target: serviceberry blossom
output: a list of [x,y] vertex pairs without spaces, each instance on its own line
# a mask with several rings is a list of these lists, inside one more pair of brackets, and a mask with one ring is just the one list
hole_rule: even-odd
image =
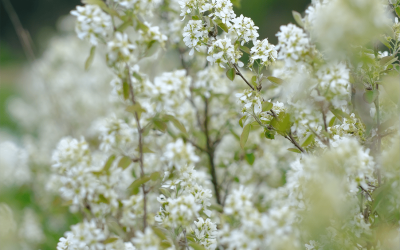
[[192,227],[192,231],[199,243],[205,247],[210,250],[212,250],[216,249],[217,243],[216,239],[217,235],[217,227],[215,223],[213,223],[208,217],[205,221],[203,218],[199,217],[198,219],[199,220],[194,222],[195,226]]
[[183,17],[182,21],[186,16],[193,12],[193,11],[198,9],[201,12],[199,13],[203,13],[211,9],[211,5],[208,0],[180,0],[179,2],[181,9],[182,12],[181,12],[180,16],[184,16]]
[[71,14],[77,17],[77,21],[75,29],[78,37],[81,39],[88,39],[92,45],[98,45],[98,38],[102,38],[106,37],[110,30],[112,26],[111,18],[109,15],[102,11],[100,7],[96,5],[86,5],[84,6],[77,6],[76,10],[71,11]]
[[183,33],[184,41],[187,47],[191,48],[190,55],[194,55],[194,49],[198,50],[206,44],[207,44],[209,39],[208,36],[209,29],[208,31],[207,26],[204,26],[202,21],[200,20],[190,20],[184,28]]
[[280,59],[284,59],[287,64],[293,61],[304,61],[310,52],[310,43],[309,39],[304,31],[296,26],[292,24],[288,24],[288,25],[280,27],[280,31],[276,35],[278,38],[278,45],[276,49],[279,50],[278,57]]
[[243,106],[242,111],[244,113],[254,114],[258,114],[262,112],[262,98],[259,93],[259,92],[247,89],[242,93],[238,93],[237,92],[236,97],[238,97],[240,101]]
[[126,62],[130,61],[133,55],[133,50],[137,47],[133,44],[131,44],[128,38],[128,35],[125,33],[116,32],[114,40],[111,41],[107,43],[108,51],[108,59],[109,59],[111,63],[116,62],[118,59],[122,62]]
[[164,159],[168,161],[170,166],[174,166],[179,169],[189,164],[189,165],[197,162],[201,159],[195,154],[195,149],[192,145],[188,144],[185,144],[182,139],[178,139],[176,142],[170,143],[166,145],[165,151],[163,157]]
[[266,66],[276,61],[277,59],[277,52],[274,45],[270,44],[267,39],[265,39],[261,41],[259,40],[255,41],[254,45],[251,49],[250,52],[251,54],[249,66],[250,67],[254,64],[255,60],[256,60],[260,59],[261,63]]
[[236,64],[240,67],[244,67],[244,63],[239,60],[243,53],[238,50],[235,50],[234,45],[232,45],[231,39],[227,38],[223,39],[218,39],[212,43],[212,44],[208,49],[208,53],[207,60],[212,64],[217,63],[220,67],[225,68],[224,64]]
[[233,10],[233,5],[230,0],[212,0],[211,4],[212,12],[209,16],[213,18],[214,20],[218,18],[219,19],[225,24],[229,26],[231,25],[230,22],[232,19],[236,17],[236,15]]
[[251,18],[245,17],[242,15],[231,20],[232,24],[233,23],[231,28],[236,34],[238,38],[238,40],[241,40],[241,45],[243,46],[246,42],[247,44],[250,40],[254,42],[255,44],[257,37],[258,39],[259,35],[257,31],[259,29],[256,25],[255,27],[253,20]]
[[148,22],[144,22],[143,24],[147,27],[144,32],[141,28],[141,30],[139,30],[140,38],[139,40],[145,43],[149,43],[153,41],[157,41],[158,42],[163,46],[167,39],[168,39],[166,35],[165,35],[160,32],[160,28],[157,26],[150,26],[152,25]]

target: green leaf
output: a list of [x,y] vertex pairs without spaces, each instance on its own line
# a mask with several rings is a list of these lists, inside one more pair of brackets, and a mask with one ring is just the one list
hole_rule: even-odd
[[145,112],[146,112],[146,110],[142,108],[140,104],[138,103],[135,104],[130,106],[129,106],[124,110],[133,114],[137,113],[140,120],[140,118],[142,113]]
[[88,70],[92,63],[95,55],[96,46],[92,46],[90,50],[90,52],[89,56],[85,62],[85,70]]
[[163,132],[166,132],[167,126],[166,122],[163,122],[165,121],[159,119],[155,119],[154,122],[154,127],[159,130]]
[[305,147],[309,146],[314,140],[314,136],[315,138],[314,134],[310,134],[309,136],[305,138],[303,142],[301,143],[301,147]]
[[153,226],[152,228],[154,233],[162,240],[168,240],[168,238],[163,230],[157,227]]
[[143,23],[139,20],[137,18],[136,22],[137,22],[136,30],[140,30],[139,29],[143,31],[145,33],[147,33],[149,31],[149,27]]
[[282,112],[278,114],[278,120],[277,118],[273,118],[270,124],[279,132],[284,134],[288,132],[290,129],[291,128],[290,115]]
[[273,132],[267,129],[266,128],[264,134],[267,139],[271,139],[271,140],[275,139],[275,136]]
[[132,194],[136,194],[135,195],[139,193],[139,190],[140,186],[144,184],[150,180],[150,176],[146,175],[144,176],[139,178],[134,181],[128,188],[130,191],[131,189]]
[[243,128],[243,122],[246,120],[247,116],[247,115],[243,116],[239,121],[239,125]]
[[158,41],[154,40],[153,40],[151,41],[150,41],[147,47],[146,54],[145,52],[145,57],[149,57],[155,54],[157,51],[159,47],[160,43]]
[[287,150],[292,152],[299,153],[300,155],[301,151],[299,149],[295,148],[288,148]]
[[284,81],[281,79],[276,77],[270,76],[268,76],[267,79],[272,82],[278,84],[280,84]]
[[247,124],[243,129],[243,131],[240,138],[240,144],[242,149],[244,149],[246,143],[248,139],[249,133],[251,128],[251,124]]
[[383,37],[379,37],[380,42],[390,49],[392,49],[392,47],[388,41]]
[[[145,153],[155,153],[155,152],[151,150],[151,149],[146,146],[142,146],[142,152]],[[134,149],[138,152],[139,152],[139,148]]]
[[123,95],[125,100],[127,100],[129,97],[129,86],[127,82],[125,81],[123,81]]
[[107,239],[103,242],[103,244],[107,244],[112,243],[118,240],[120,238],[116,237],[111,237]]
[[231,0],[232,3],[234,7],[239,8],[240,10],[241,6],[241,0]]
[[167,189],[163,188],[158,189],[160,190],[160,191],[165,197],[170,198],[171,196],[171,194]]
[[235,182],[240,183],[240,181],[238,177],[236,176],[235,175],[234,180]]
[[192,16],[192,20],[200,20],[200,19],[197,15],[193,15],[195,16]]
[[395,9],[395,11],[398,17],[400,17],[400,6],[397,6]]
[[157,181],[159,179],[160,175],[160,173],[159,172],[155,172],[150,175],[150,179],[153,181]]
[[333,116],[329,122],[329,125],[327,126],[332,127],[333,126],[336,120],[336,116]]
[[183,134],[187,136],[187,131],[183,124],[177,120],[174,116],[170,115],[165,115],[167,116],[163,116],[167,119],[173,123],[175,127],[179,129]]
[[194,242],[190,242],[189,245],[191,247],[195,250],[206,250],[206,248],[201,245]]
[[257,85],[257,76],[253,76],[251,79],[251,84],[256,87]]
[[244,52],[250,55],[251,53],[250,54],[250,49],[248,47],[244,46],[240,46],[240,49]]
[[122,32],[127,28],[133,24],[131,17],[130,17],[120,25],[116,30],[118,32]]
[[220,205],[216,203],[217,204],[213,204],[209,206],[210,211],[211,210],[214,210],[222,213],[223,211],[223,207]]
[[246,154],[245,157],[246,161],[251,165],[253,165],[254,161],[255,161],[255,157],[253,153],[249,154]]
[[387,57],[383,57],[380,61],[380,65],[383,67],[387,66],[391,64],[396,61],[397,61],[397,58],[394,56],[385,56]]
[[108,7],[106,3],[101,0],[83,0],[82,2],[85,4],[97,5],[105,12],[113,16],[119,16],[118,12],[115,10]]
[[292,14],[294,19],[300,27],[304,27],[304,24],[302,20],[301,14],[295,11],[292,11]]
[[115,155],[111,155],[106,162],[103,168],[104,171],[108,171],[110,168],[112,164],[116,158],[116,156]]
[[101,194],[98,196],[100,202],[103,203],[108,203],[108,200],[103,196],[105,195]]
[[273,107],[273,103],[266,101],[267,102],[263,102],[262,105],[262,111],[267,111],[272,109]]
[[369,103],[373,103],[378,96],[379,95],[379,91],[377,90],[366,90],[364,94],[364,100]]
[[226,73],[226,75],[232,82],[235,78],[236,74],[236,72],[234,68],[230,68]]
[[219,22],[218,25],[221,29],[227,33],[228,33],[229,29],[227,25],[225,23]]
[[119,167],[123,169],[126,169],[132,162],[132,161],[129,157],[125,156],[121,158],[118,164],[118,168]]
[[330,107],[330,111],[342,122],[343,122],[343,118],[350,119],[351,119],[350,115],[349,115],[341,110],[340,109],[336,109],[332,107]]

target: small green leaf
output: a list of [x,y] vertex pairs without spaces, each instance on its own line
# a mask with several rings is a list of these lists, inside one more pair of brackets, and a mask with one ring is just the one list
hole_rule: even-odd
[[92,63],[95,55],[96,46],[92,46],[90,50],[90,52],[89,56],[86,61],[85,64],[85,70],[88,70]]
[[253,153],[249,154],[246,154],[245,157],[246,161],[251,165],[253,165],[254,161],[255,161],[255,157]]
[[116,156],[115,155],[111,155],[106,162],[103,168],[104,171],[108,171],[110,168],[112,164],[116,158]]
[[150,177],[152,181],[157,181],[159,179],[160,175],[160,173],[159,172],[155,172],[151,174]]
[[98,197],[100,202],[103,203],[108,203],[108,199],[105,198],[103,194],[100,194]]
[[243,123],[246,119],[248,117],[246,115],[242,117],[239,121],[239,125],[243,128]]
[[392,47],[388,41],[383,37],[379,37],[380,42],[390,49],[392,49]]
[[232,82],[235,78],[236,74],[236,72],[234,68],[230,68],[226,73],[226,75]]
[[142,108],[140,104],[138,103],[135,104],[130,106],[129,106],[124,110],[133,114],[137,113],[140,120],[140,118],[142,113],[145,112],[146,112],[146,110]]
[[297,153],[301,153],[301,151],[299,149],[295,148],[289,148],[286,150]]
[[332,127],[333,126],[336,120],[336,116],[333,116],[329,122],[329,125],[327,126]]
[[139,191],[140,186],[144,184],[150,180],[150,177],[147,175],[144,176],[139,178],[134,181],[128,188],[132,193],[136,195],[137,193],[138,195]]
[[240,46],[240,49],[244,52],[250,55],[251,53],[250,54],[250,49],[248,47],[244,46]]
[[270,124],[279,132],[284,134],[288,132],[290,129],[291,128],[290,115],[282,112],[278,114],[278,119],[276,118],[272,119],[271,123]]
[[163,188],[158,189],[160,190],[160,191],[165,197],[170,198],[171,196],[171,194],[167,189]]
[[306,147],[310,145],[314,140],[314,134],[309,134],[311,135],[307,136],[301,144],[301,147]]
[[236,176],[235,175],[234,180],[235,182],[240,183],[240,181],[238,177]]
[[129,86],[128,82],[124,81],[123,82],[123,95],[125,100],[127,100],[129,97]]
[[246,143],[248,139],[249,133],[251,128],[251,124],[247,124],[243,129],[243,131],[240,138],[240,144],[242,149],[244,149]]
[[182,123],[177,120],[174,116],[170,115],[166,115],[165,118],[172,122],[176,128],[177,128],[185,135],[187,135],[187,133],[186,129]]
[[154,120],[154,127],[162,132],[166,132],[167,126],[167,125],[164,121],[157,119],[158,120]]
[[118,32],[122,32],[127,28],[133,24],[131,17],[130,17],[120,25],[116,30]]
[[257,76],[253,76],[251,79],[251,84],[256,87],[257,85]]
[[[155,152],[151,150],[151,149],[146,146],[142,146],[142,152],[145,153],[155,153]],[[139,152],[139,148],[134,149],[138,152]]]
[[377,90],[366,90],[364,94],[364,100],[369,103],[373,103],[378,96],[379,95],[379,91]]
[[214,210],[222,213],[223,211],[223,207],[221,205],[217,204],[213,204],[209,206],[210,211],[211,210]]
[[350,119],[351,119],[350,115],[349,115],[341,110],[333,108],[334,107],[330,107],[330,111],[342,122],[343,122],[343,118]]
[[271,140],[275,139],[275,136],[273,132],[267,129],[266,128],[264,134],[267,139],[271,139]]
[[267,102],[263,102],[262,105],[262,111],[268,111],[272,109],[273,107],[273,103],[266,101]]
[[197,15],[193,15],[195,16],[192,16],[192,20],[200,20],[200,19]]
[[157,227],[153,226],[152,228],[154,233],[162,240],[168,240],[168,237],[167,237],[165,232],[161,229]]
[[229,29],[227,25],[224,23],[221,22],[217,23],[220,28],[227,33],[228,33]]
[[292,11],[292,14],[295,20],[300,27],[304,27],[304,24],[302,20],[301,14],[295,11]]
[[187,244],[195,250],[206,250],[206,248],[201,245],[194,242],[189,242],[191,243]]
[[380,65],[383,67],[390,65],[394,62],[397,61],[397,58],[393,56],[385,56],[387,57],[383,57],[380,61]]
[[395,11],[398,17],[400,17],[400,6],[397,6],[395,9]]
[[103,244],[107,244],[112,243],[118,240],[120,238],[116,237],[111,237],[107,239],[103,242]]
[[281,79],[276,77],[270,76],[268,76],[267,79],[272,82],[278,84],[280,84],[284,81]]
[[143,23],[139,20],[137,18],[136,22],[137,22],[136,30],[140,30],[139,29],[146,33],[149,31],[149,27]]
[[126,169],[132,162],[132,161],[129,157],[125,156],[121,158],[118,164],[118,168],[119,167],[123,169]]
[[146,54],[145,52],[145,57],[149,57],[155,54],[157,51],[159,47],[160,43],[158,41],[154,40],[153,40],[151,41],[150,41],[147,47]]

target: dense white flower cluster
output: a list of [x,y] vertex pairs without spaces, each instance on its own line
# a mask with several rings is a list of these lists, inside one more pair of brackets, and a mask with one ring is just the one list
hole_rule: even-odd
[[276,61],[277,57],[277,51],[275,50],[275,46],[269,43],[268,40],[269,39],[265,39],[261,41],[257,40],[254,44],[254,47],[251,48],[251,54],[249,67],[250,67],[254,64],[255,60],[256,60],[260,59],[261,63],[267,66],[267,65]]
[[77,6],[77,10],[71,11],[71,14],[77,17],[76,31],[79,38],[82,39],[88,39],[92,45],[98,45],[98,39],[102,39],[109,33],[112,26],[111,16],[102,11],[100,7],[96,5],[86,5],[84,6]]
[[[259,38],[258,29],[250,18],[235,15],[231,0],[175,0],[171,1],[115,0],[77,8],[72,14],[77,17],[76,31],[80,38],[88,38],[91,45],[105,44],[107,52],[93,58],[93,46],[84,67],[96,77],[82,73],[77,84],[65,68],[75,73],[75,66],[61,64],[62,69],[54,69],[58,57],[49,56],[50,68],[42,70],[57,87],[44,87],[39,107],[45,107],[44,114],[38,113],[39,118],[29,116],[27,105],[20,105],[16,113],[27,125],[34,121],[40,143],[27,143],[23,150],[8,143],[1,143],[0,171],[10,178],[8,185],[28,186],[29,190],[43,190],[42,185],[56,192],[54,200],[38,194],[37,203],[47,211],[62,202],[82,220],[73,225],[64,225],[62,232],[68,231],[60,238],[57,249],[95,249],[108,250],[127,249],[228,249],[381,249],[395,249],[393,241],[398,239],[400,196],[397,190],[400,179],[398,164],[398,86],[387,79],[398,79],[397,53],[400,47],[395,37],[397,26],[392,24],[394,35],[380,28],[385,22],[381,3],[339,0],[329,1],[313,1],[304,18],[295,11],[294,16],[298,26],[291,24],[281,26],[276,47],[265,38]],[[0,205],[0,218],[11,217],[5,220],[10,231],[0,230],[0,238],[21,239],[22,245],[40,246],[49,227],[28,207],[21,223],[16,223],[8,205]],[[389,49],[384,52],[369,47],[376,34],[385,34],[382,43]],[[338,27],[333,20],[342,9],[346,20],[359,20],[346,27]],[[107,69],[96,64],[99,57],[113,74],[110,90]],[[22,172],[20,181],[11,174],[11,165]],[[191,20],[173,27],[181,17],[191,16]],[[45,167],[38,169],[38,162],[53,169],[51,178]],[[330,44],[339,56],[331,55]],[[37,119],[42,118],[48,124],[43,126]],[[400,4],[391,2],[393,9],[399,8]],[[251,56],[245,62],[242,52]],[[46,230],[40,230],[39,223],[46,225]],[[50,148],[55,148],[49,163]],[[349,34],[349,27],[353,27],[355,34]],[[333,41],[327,41],[321,34],[325,34]],[[243,47],[252,41],[253,48]]]

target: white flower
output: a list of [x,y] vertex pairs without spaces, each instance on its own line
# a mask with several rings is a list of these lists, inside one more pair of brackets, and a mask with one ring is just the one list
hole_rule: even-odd
[[225,24],[229,27],[231,23],[229,23],[232,19],[236,17],[236,15],[233,10],[233,5],[230,0],[212,0],[211,6],[212,10],[212,12],[209,16],[213,18],[214,20],[218,18]]
[[243,106],[242,112],[244,113],[248,113],[252,114],[254,112],[256,115],[262,112],[262,97],[261,97],[259,92],[257,91],[253,91],[248,89],[244,89],[243,93],[237,93],[236,95],[239,99]]
[[77,17],[77,21],[75,29],[77,34],[80,39],[89,39],[92,45],[98,45],[98,40],[97,36],[104,37],[108,34],[112,26],[111,17],[107,14],[101,10],[101,8],[97,5],[86,5],[84,6],[77,6],[76,10],[71,11],[71,14]]
[[255,43],[257,38],[259,35],[257,31],[259,28],[253,24],[255,23],[250,19],[252,18],[245,17],[242,15],[239,17],[237,17],[231,20],[233,24],[231,28],[236,34],[239,40],[242,40],[240,45],[243,45],[251,40]]
[[130,61],[133,56],[133,51],[136,47],[135,45],[131,44],[128,38],[128,35],[125,33],[116,32],[115,35],[114,40],[111,41],[107,43],[108,50],[109,50],[108,54],[108,58],[112,63],[118,60],[125,62]]
[[223,64],[229,64],[227,63],[236,64],[240,67],[242,67],[245,65],[239,60],[242,55],[242,54],[239,50],[235,50],[235,48],[232,44],[231,39],[227,38],[224,39],[218,39],[212,43],[212,44],[208,49],[208,53],[207,60],[212,64],[217,63],[220,67],[225,68]]
[[308,53],[310,49],[310,43],[308,38],[305,32],[300,28],[292,24],[287,24],[289,25],[284,25],[280,27],[280,31],[276,35],[278,38],[278,44],[277,48],[279,50],[278,59],[284,59],[288,64],[291,61],[297,61],[304,60]]
[[249,68],[253,65],[255,60],[260,59],[261,63],[265,65],[267,65],[271,63],[276,61],[277,57],[277,52],[274,45],[270,44],[267,39],[261,40],[263,41],[258,40],[256,41],[250,51],[251,54]]
[[165,148],[165,151],[163,156],[166,161],[167,161],[168,165],[172,167],[173,166],[177,167],[179,169],[189,164],[193,164],[199,161],[200,159],[195,153],[195,148],[190,144],[185,144],[181,138],[179,138],[176,142],[167,144]]
[[192,48],[189,54],[193,56],[194,50],[194,49],[199,50],[200,47],[204,46],[208,41],[208,34],[209,30],[204,26],[202,21],[200,20],[190,20],[184,28],[183,33],[184,40],[183,38],[183,40],[187,47]]

